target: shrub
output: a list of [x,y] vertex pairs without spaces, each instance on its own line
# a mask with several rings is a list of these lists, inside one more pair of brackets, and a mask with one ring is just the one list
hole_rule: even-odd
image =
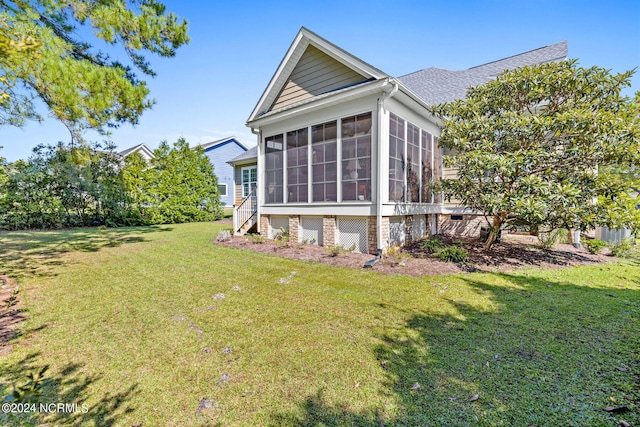
[[559,243],[568,232],[564,229],[553,229],[555,230],[544,231],[540,231],[537,236],[542,248],[545,249],[550,249]]
[[616,244],[609,246],[611,251],[611,255],[618,257],[626,257],[630,255],[632,251],[633,247],[634,240],[630,238],[626,238]]
[[252,242],[252,243],[257,244],[261,244],[265,242],[265,237],[259,234],[249,234],[248,236]]
[[231,234],[229,230],[221,230],[216,238],[217,241],[222,242],[230,241],[231,239]]
[[324,250],[331,257],[336,257],[342,254],[355,250],[355,245],[354,245],[350,248],[346,248],[342,245],[335,245],[331,246],[326,246]]
[[281,244],[286,243],[289,241],[289,230],[284,228],[285,227],[280,227],[279,231],[275,234],[274,239],[275,240],[277,244]]
[[445,246],[442,237],[438,236],[435,236],[429,239],[420,241],[418,244],[419,248],[428,252],[429,253],[433,253],[437,252]]
[[584,245],[591,254],[597,254],[601,252],[606,246],[607,248],[607,244],[606,242],[599,239],[588,239],[590,240],[585,240],[583,243]]
[[455,246],[451,246],[441,250],[437,253],[437,257],[441,260],[446,262],[465,263],[469,261],[469,253],[463,248]]
[[409,257],[407,253],[403,251],[401,247],[397,245],[389,247],[385,253],[385,257],[388,258],[393,266],[401,265],[405,265],[406,261]]

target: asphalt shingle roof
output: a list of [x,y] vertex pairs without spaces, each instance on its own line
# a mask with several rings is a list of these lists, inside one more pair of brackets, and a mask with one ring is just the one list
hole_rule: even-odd
[[464,98],[467,88],[481,85],[496,78],[498,74],[506,70],[510,70],[530,65],[552,62],[566,59],[568,54],[567,42],[563,41],[552,45],[543,47],[530,51],[464,70],[456,71],[433,67],[421,70],[398,78],[398,80],[427,103],[433,105]]
[[237,163],[246,160],[250,160],[257,159],[257,146],[255,146],[244,152],[232,159],[227,162],[228,163]]

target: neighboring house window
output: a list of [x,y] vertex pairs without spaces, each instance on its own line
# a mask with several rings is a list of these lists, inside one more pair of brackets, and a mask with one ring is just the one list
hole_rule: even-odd
[[284,144],[283,135],[279,134],[265,138],[266,147],[265,148],[265,203],[283,203],[283,149]]
[[221,196],[227,196],[227,184],[225,183],[221,184],[218,184],[218,189],[220,197]]
[[433,136],[429,133],[423,130],[422,133],[422,190],[421,199],[422,203],[433,203],[432,194],[430,185],[432,180],[432,174],[433,170],[432,166],[433,140]]
[[257,183],[257,166],[251,166],[249,167],[244,167],[241,169],[242,187],[242,198],[247,197],[250,193],[255,187]]
[[342,179],[342,200],[371,200],[371,131],[372,117],[370,113],[360,115],[341,119],[342,159],[341,171]]
[[337,122],[334,121],[317,125],[311,127],[312,143],[312,201],[317,202],[331,201],[336,203],[337,199]]
[[405,201],[404,187],[405,171],[405,121],[391,112],[390,117],[389,144],[389,201]]
[[420,202],[420,129],[416,126],[410,123],[407,123],[407,202]]
[[308,202],[308,128],[304,128],[298,130],[287,132],[287,202]]

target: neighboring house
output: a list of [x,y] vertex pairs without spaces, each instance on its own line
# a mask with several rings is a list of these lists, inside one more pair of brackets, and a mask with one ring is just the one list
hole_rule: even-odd
[[214,172],[217,178],[220,197],[220,202],[227,206],[232,206],[234,203],[234,170],[232,166],[226,162],[247,151],[248,147],[233,136],[207,143],[200,144],[214,168]]
[[[236,168],[236,207],[234,211],[234,233],[241,234],[253,228],[271,239],[280,228],[287,229],[291,240],[313,242],[326,246],[341,245],[364,253],[379,254],[391,245],[402,244],[430,234],[449,231],[464,234],[478,234],[481,218],[454,204],[446,204],[429,190],[431,182],[456,172],[442,169],[442,152],[438,146],[439,122],[428,113],[427,106],[464,97],[467,87],[486,83],[502,71],[523,66],[567,59],[567,43],[563,42],[462,71],[428,68],[396,79],[306,29],[302,28],[297,35],[246,123],[259,138],[255,158],[235,158],[231,162]],[[255,166],[256,192],[243,190],[253,187],[251,165]]]
[[145,144],[140,144],[122,151],[118,153],[122,158],[126,158],[126,157],[135,153],[139,153],[148,164],[154,156],[153,151],[148,148]]

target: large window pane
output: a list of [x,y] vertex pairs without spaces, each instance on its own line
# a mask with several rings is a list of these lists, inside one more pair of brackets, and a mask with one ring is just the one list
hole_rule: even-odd
[[341,122],[342,144],[342,160],[341,165],[342,187],[342,200],[349,201],[357,200],[366,201],[371,201],[371,137],[372,117],[371,113],[366,113],[361,115],[345,118]]
[[432,140],[433,138],[431,134],[423,130],[422,133],[422,171],[421,169],[422,177],[421,200],[424,203],[433,203],[431,187],[433,169],[432,168]]
[[287,132],[287,175],[288,179],[287,184],[287,202],[308,202],[308,128],[304,128],[298,130]]
[[391,112],[390,117],[389,152],[389,201],[405,201],[404,175],[405,165],[405,144],[404,133],[405,121]]
[[410,123],[407,123],[407,195],[407,202],[416,202],[416,203],[420,201],[420,129],[416,126]]
[[[434,138],[433,148],[434,152],[433,168],[434,174],[434,181],[439,181],[442,175],[442,151],[438,144],[439,142],[439,138],[435,137]],[[443,203],[443,198],[441,194],[434,194],[434,203]]]
[[335,172],[336,168],[337,150],[336,140],[337,130],[337,122],[334,121],[323,124],[312,126],[312,161],[313,173],[312,177],[313,189],[313,193],[312,197],[314,202],[337,201],[337,177]]
[[265,203],[283,203],[283,172],[282,168],[283,162],[283,157],[284,139],[282,134],[265,138],[266,147],[265,152]]

